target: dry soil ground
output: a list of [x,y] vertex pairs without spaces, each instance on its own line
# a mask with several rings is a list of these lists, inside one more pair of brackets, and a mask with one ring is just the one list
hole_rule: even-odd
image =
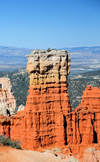
[[57,157],[52,154],[46,152],[42,153],[34,151],[22,150],[14,149],[10,147],[8,147],[0,146],[0,162],[67,162],[70,160],[64,159],[59,158],[61,157]]

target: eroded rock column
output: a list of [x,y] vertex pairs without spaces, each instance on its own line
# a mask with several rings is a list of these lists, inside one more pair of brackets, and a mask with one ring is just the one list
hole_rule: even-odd
[[71,107],[69,101],[69,97],[67,93],[67,75],[69,74],[70,70],[70,60],[68,52],[64,50],[53,50],[49,52],[38,50],[34,51],[34,49],[27,57],[28,62],[27,69],[27,70],[30,75],[30,80],[29,95],[27,98],[26,106],[25,107],[25,111],[32,112],[34,115],[33,122],[34,132],[33,136],[36,147],[39,146],[46,146],[58,144],[57,145],[65,144],[65,135],[64,120],[64,115],[65,115],[69,112],[71,112]]

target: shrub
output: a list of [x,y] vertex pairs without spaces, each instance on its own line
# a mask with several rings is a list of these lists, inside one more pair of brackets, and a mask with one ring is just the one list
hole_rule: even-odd
[[12,148],[21,149],[22,149],[19,143],[19,141],[15,142],[10,139],[11,138],[7,138],[4,136],[0,135],[0,143],[5,146],[11,146]]
[[47,52],[50,52],[51,50],[48,46]]

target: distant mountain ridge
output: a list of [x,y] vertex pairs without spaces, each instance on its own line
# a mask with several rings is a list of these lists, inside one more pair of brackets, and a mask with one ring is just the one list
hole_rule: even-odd
[[31,49],[24,48],[10,47],[6,47],[0,46],[0,71],[13,71],[17,69],[24,68],[26,68],[27,63],[27,59],[25,55],[30,54]]
[[70,47],[66,48],[67,47],[63,48],[60,49],[67,49],[69,53],[72,52],[84,52],[82,51],[87,52],[88,51],[94,53],[100,53],[100,46],[95,46],[89,47],[85,46],[83,47],[76,47],[68,48]]
[[11,47],[1,46],[0,47],[0,56],[2,54],[6,56],[21,56],[19,55],[24,56],[27,54],[29,54],[32,49],[24,48]]
[[[82,72],[92,71],[100,69],[100,46],[94,46],[92,47],[80,47],[66,48],[62,48],[60,49],[65,49],[70,53],[71,63],[71,75],[75,74],[84,73]],[[32,49],[25,48],[9,47],[0,46],[0,71],[13,71],[17,69],[24,68],[26,68],[27,62],[27,60],[26,55],[30,54],[30,53]]]
[[100,68],[100,46],[95,46],[91,47],[81,47],[65,48],[61,48],[63,49],[67,49],[70,54],[71,60],[71,74],[74,75],[72,74],[77,74],[90,71],[99,70]]

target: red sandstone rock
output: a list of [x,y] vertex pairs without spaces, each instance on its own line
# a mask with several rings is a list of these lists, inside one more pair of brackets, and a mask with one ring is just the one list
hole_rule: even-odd
[[[52,82],[47,84],[44,80],[39,82],[39,74],[38,75],[39,66],[41,67],[41,64],[34,63],[34,69],[33,66],[28,66],[29,71],[31,74],[30,81],[29,94],[24,111],[17,113],[17,115],[11,119],[11,136],[14,140],[19,139],[22,143],[22,147],[28,149],[34,150],[40,147],[47,147],[51,146],[52,148],[56,145],[57,146],[68,145],[71,149],[78,145],[87,146],[93,143],[99,143],[100,141],[99,115],[100,111],[99,106],[100,90],[97,88],[91,88],[91,86],[87,86],[84,92],[83,91],[82,101],[78,108],[71,112],[71,107],[69,103],[69,98],[67,92],[66,94],[67,88],[67,84],[64,82],[60,82],[59,78]],[[45,70],[46,78],[50,75],[50,68]],[[29,65],[34,56],[32,53],[31,57],[28,57]],[[46,68],[42,62],[42,67],[44,69]],[[44,77],[44,72],[41,76],[40,77]],[[55,68],[57,70],[55,65],[51,63]],[[62,64],[60,63],[56,65],[59,66]],[[58,73],[60,76],[60,72],[58,69]],[[40,56],[38,52],[37,57]],[[63,59],[59,59],[60,62]],[[78,153],[77,149],[73,149],[77,151]],[[65,67],[65,71],[67,70]],[[48,73],[46,72],[48,69]],[[33,68],[33,72],[32,69],[30,69]],[[37,75],[34,74],[37,73]]]
[[7,137],[10,137],[10,121],[9,117],[1,115],[0,116],[0,135],[3,135]]
[[74,110],[74,112],[83,111],[96,111],[100,110],[100,89],[97,87],[92,87],[88,85],[87,84],[85,91],[83,93],[82,100],[78,107]]
[[15,140],[18,138],[22,143],[22,147],[26,149],[32,149],[30,150],[36,149],[39,147],[45,147],[57,145],[64,145],[65,143],[65,136],[66,132],[64,126],[66,123],[65,119],[65,115],[71,112],[71,106],[69,102],[69,97],[67,93],[67,78],[66,76],[70,73],[69,54],[65,51],[57,51],[55,50],[49,53],[45,53],[44,51],[34,51],[28,56],[28,61],[27,70],[30,74],[30,82],[29,93],[24,111],[17,113],[17,115],[11,119],[11,138]]
[[[89,146],[93,146],[97,147],[96,144],[100,145],[100,89],[96,87],[92,88],[91,86],[87,86],[83,93],[82,100],[78,107],[71,113],[71,107],[69,101],[69,97],[67,93],[67,80],[66,76],[69,74],[68,65],[68,54],[65,52],[63,56],[63,52],[57,56],[57,54],[53,53],[48,54],[41,59],[41,51],[35,51],[34,56],[32,52],[28,59],[28,64],[27,68],[30,75],[30,79],[29,96],[28,94],[26,105],[24,110],[17,113],[15,116],[11,117],[10,136],[13,140],[17,140],[21,141],[21,145],[23,149],[37,150],[41,150],[41,148],[52,148],[56,146],[61,147],[64,154],[67,155],[74,156],[79,159],[83,157],[84,150],[88,148]],[[0,127],[2,134],[2,128],[6,131],[6,122],[3,122],[5,127],[2,127],[2,121]],[[53,59],[56,60],[54,64],[52,61]],[[52,60],[50,56],[54,57]],[[99,145],[97,149],[100,149]],[[9,135],[9,130],[8,133]]]

